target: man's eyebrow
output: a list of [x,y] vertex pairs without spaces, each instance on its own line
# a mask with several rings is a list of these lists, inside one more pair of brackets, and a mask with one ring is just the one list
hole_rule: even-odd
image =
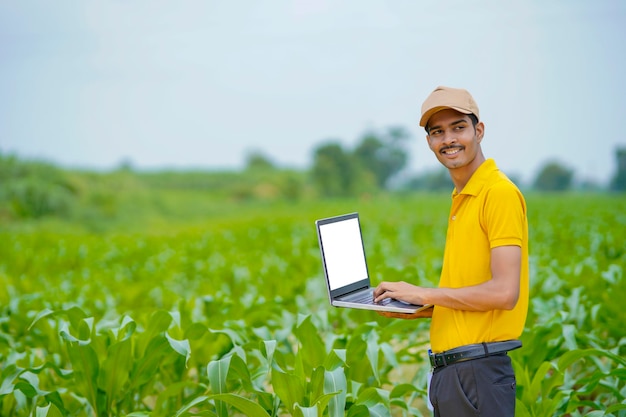
[[[463,118],[456,121],[450,123],[450,126],[455,126],[462,123],[468,123],[468,121],[464,118]],[[442,126],[440,125],[436,125],[435,126],[431,126],[430,125],[429,130],[441,129]]]

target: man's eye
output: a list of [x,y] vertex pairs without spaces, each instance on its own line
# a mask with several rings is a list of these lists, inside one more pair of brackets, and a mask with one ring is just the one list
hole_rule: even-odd
[[429,133],[432,135],[437,135],[441,134],[442,131],[440,130],[433,130]]
[[459,125],[455,127],[455,130],[462,130],[467,126],[461,125]]

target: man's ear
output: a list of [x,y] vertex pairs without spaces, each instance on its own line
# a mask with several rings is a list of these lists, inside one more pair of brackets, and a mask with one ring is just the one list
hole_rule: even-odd
[[483,122],[481,121],[482,122],[478,122],[475,127],[476,134],[479,144],[482,140],[484,135],[485,127]]

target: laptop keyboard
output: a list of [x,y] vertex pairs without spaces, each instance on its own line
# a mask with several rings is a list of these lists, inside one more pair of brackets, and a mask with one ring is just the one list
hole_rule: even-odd
[[361,304],[368,304],[385,305],[390,303],[391,299],[388,298],[378,303],[374,302],[373,294],[370,292],[366,292],[353,299],[350,299],[349,301]]

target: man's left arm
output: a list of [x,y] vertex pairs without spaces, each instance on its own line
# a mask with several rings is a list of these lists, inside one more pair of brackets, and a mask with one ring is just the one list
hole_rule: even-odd
[[377,302],[387,298],[392,298],[418,305],[429,304],[454,309],[470,311],[509,310],[514,309],[519,297],[522,266],[522,248],[524,244],[526,217],[525,203],[519,191],[503,182],[499,187],[492,188],[485,207],[485,228],[489,230],[490,254],[490,278],[476,285],[454,288],[445,287],[433,288],[418,287],[404,282],[383,282],[373,291]]
[[441,298],[439,305],[451,308],[471,311],[504,310],[512,310],[518,302],[520,287],[521,255],[521,247],[512,245],[510,246],[501,246],[491,249],[491,279],[481,284],[460,288],[441,288],[441,293],[437,294],[437,298]]
[[513,245],[495,247],[491,249],[491,279],[476,285],[457,288],[430,288],[420,287],[404,282],[382,282],[375,290],[376,301],[380,301],[386,298],[392,298],[416,304],[430,304],[455,309],[471,311],[509,310],[514,308],[519,297],[520,287],[521,255],[521,247]]

